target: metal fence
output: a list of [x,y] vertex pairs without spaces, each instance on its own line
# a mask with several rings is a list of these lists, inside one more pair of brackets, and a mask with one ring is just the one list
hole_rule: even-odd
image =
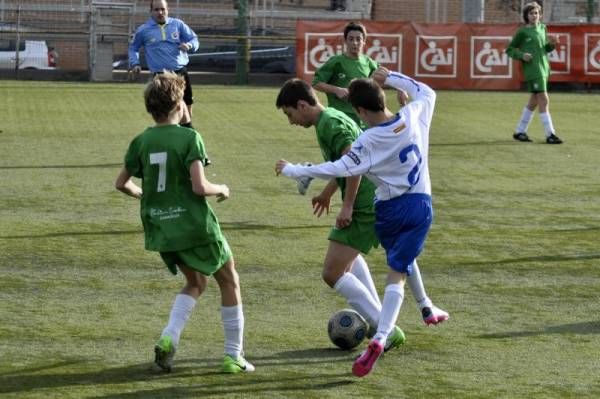
[[[40,56],[38,48],[35,55],[32,46],[47,46],[46,67],[54,65],[60,70],[78,72],[93,80],[111,80],[113,64],[126,57],[128,41],[132,32],[149,17],[149,1],[111,0],[0,0],[0,70],[14,71],[14,76],[18,77],[19,69],[43,69],[44,60],[34,63],[24,63],[24,60]],[[346,12],[326,12],[329,0],[207,0],[200,1],[181,0],[170,0],[170,16],[181,18],[200,35],[201,51],[205,53],[226,53],[219,56],[227,58],[223,67],[230,67],[232,53],[236,53],[239,47],[249,45],[257,49],[254,54],[262,54],[259,49],[290,47],[293,52],[295,22],[298,18],[309,19],[369,19],[371,1],[359,0],[348,0]],[[239,34],[240,4],[246,8],[245,34]],[[240,36],[251,36],[250,41]],[[5,61],[1,61],[3,52]]]
[[[400,7],[405,2],[413,7],[421,7],[428,22],[462,22],[447,19],[449,15],[456,15],[465,22],[487,22],[491,23],[514,22],[514,14],[519,12],[526,0],[424,0],[419,2],[404,0],[346,0],[335,4],[344,3],[344,11],[328,10],[334,2],[330,0],[169,0],[170,15],[184,20],[200,37],[201,53],[218,53],[220,60],[206,56],[195,56],[206,69],[230,68],[241,48],[250,47],[250,70],[264,64],[265,50],[280,49],[281,57],[293,58],[295,27],[297,19],[327,19],[348,20],[371,19],[374,7]],[[0,76],[18,77],[21,70],[45,65],[50,70],[55,66],[57,70],[73,72],[91,80],[109,80],[113,78],[113,64],[123,67],[118,61],[126,58],[129,37],[134,29],[149,17],[149,0],[0,0]],[[544,21],[551,23],[600,23],[599,0],[538,0],[544,4]],[[243,34],[240,34],[240,5],[246,9]],[[494,15],[508,15],[507,10],[512,12],[512,21],[494,20]]]

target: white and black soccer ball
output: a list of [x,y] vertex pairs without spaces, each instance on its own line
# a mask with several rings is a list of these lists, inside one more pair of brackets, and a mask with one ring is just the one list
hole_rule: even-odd
[[354,348],[362,342],[367,334],[369,327],[368,323],[365,320],[359,313],[351,309],[343,309],[333,314],[329,320],[328,325],[328,334],[331,341],[340,348],[346,350]]

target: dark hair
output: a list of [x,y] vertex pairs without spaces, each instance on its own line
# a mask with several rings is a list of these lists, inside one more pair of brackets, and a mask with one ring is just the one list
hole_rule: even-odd
[[177,105],[182,99],[185,86],[185,81],[183,77],[171,72],[164,71],[163,73],[156,74],[152,80],[147,85],[144,91],[144,96],[146,109],[152,116],[155,121],[161,121],[167,118],[169,114]]
[[344,31],[344,39],[346,39],[350,31],[358,31],[362,33],[364,40],[367,36],[367,32],[365,27],[363,24],[356,22],[350,22],[345,26]]
[[297,104],[299,100],[305,100],[309,105],[313,106],[317,104],[317,98],[311,86],[306,82],[300,79],[293,78],[286,81],[280,90],[276,102],[276,106],[278,109],[284,107],[290,107],[297,108]]
[[348,88],[349,92],[349,96],[348,99],[353,108],[357,109],[361,107],[369,111],[377,112],[385,110],[385,95],[381,87],[372,79],[363,78],[359,79],[354,79],[350,84]]
[[538,2],[534,1],[531,2],[527,3],[526,3],[523,8],[523,12],[522,16],[525,23],[529,23],[528,16],[528,15],[531,10],[536,8],[539,9],[540,15],[542,14],[542,7]]
[[[150,11],[154,10],[153,9],[153,4],[155,0],[151,0],[150,3]],[[168,4],[166,0],[165,0],[165,4],[168,8]]]

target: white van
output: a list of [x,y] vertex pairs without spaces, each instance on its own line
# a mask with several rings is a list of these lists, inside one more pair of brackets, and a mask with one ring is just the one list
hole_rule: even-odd
[[[19,42],[19,69],[56,69],[57,53],[53,48],[48,48],[46,41],[38,41],[27,40]],[[16,59],[16,40],[4,40],[0,39],[0,69],[15,69]]]

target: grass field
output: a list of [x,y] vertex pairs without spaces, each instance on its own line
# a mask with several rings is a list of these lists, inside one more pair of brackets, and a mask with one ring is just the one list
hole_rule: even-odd
[[[475,92],[440,92],[431,135],[430,163],[436,218],[420,263],[426,286],[433,301],[451,313],[450,321],[433,329],[423,326],[409,290],[398,320],[407,335],[407,345],[384,356],[370,376],[359,380],[351,375],[351,363],[358,352],[337,351],[328,341],[325,325],[330,314],[346,305],[319,277],[333,215],[318,220],[312,216],[309,198],[325,185],[317,181],[305,197],[298,195],[292,180],[274,177],[274,163],[280,156],[292,161],[321,160],[312,131],[290,126],[274,105],[276,88],[196,87],[195,123],[203,135],[214,164],[206,170],[212,182],[229,184],[233,195],[227,202],[212,202],[233,249],[241,278],[246,319],[246,356],[258,367],[254,375],[221,375],[222,341],[218,290],[213,280],[197,307],[183,335],[173,373],[162,374],[152,369],[153,345],[165,323],[174,296],[183,283],[181,277],[171,277],[155,253],[145,252],[137,202],[115,191],[113,187],[128,142],[150,122],[142,105],[141,85],[49,83],[0,81],[0,398],[148,398],[152,397],[207,398],[600,398],[600,118],[598,94],[551,93],[552,116],[564,146],[546,146],[537,114],[529,132],[535,143],[517,143],[510,137],[527,97],[525,93]],[[381,292],[387,269],[381,248],[367,257]]]

